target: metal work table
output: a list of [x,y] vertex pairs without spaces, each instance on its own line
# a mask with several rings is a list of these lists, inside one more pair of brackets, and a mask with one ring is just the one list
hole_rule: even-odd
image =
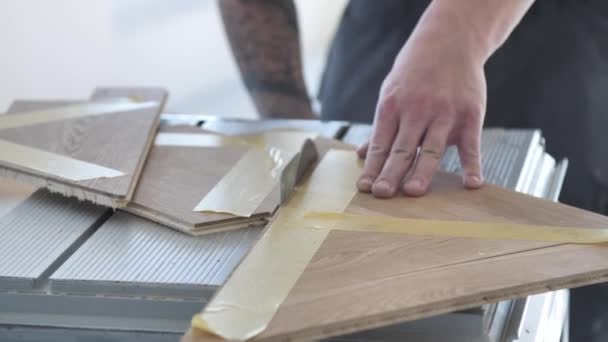
[[[39,190],[0,218],[0,341],[140,341],[175,341],[187,328],[193,314],[201,309],[250,248],[262,227],[256,227],[195,238],[121,211],[114,212],[108,209]],[[478,309],[444,315],[332,339],[336,341],[408,341],[468,341],[509,342],[538,341],[542,333],[546,342],[559,341],[563,330],[567,327],[568,291],[558,291],[516,300],[501,302]],[[558,163],[544,152],[544,143],[540,131],[491,129],[483,133],[484,170],[487,181],[525,193],[556,200],[567,166],[566,162]],[[358,145],[367,138],[372,128],[366,125],[350,125],[344,122],[328,122],[293,120],[260,121],[228,120],[205,116],[165,114],[162,121],[164,125],[180,124],[199,125],[208,130],[234,134],[271,129],[307,129],[327,135],[338,131],[336,138]],[[456,150],[449,149],[442,162],[442,170],[460,172]]]

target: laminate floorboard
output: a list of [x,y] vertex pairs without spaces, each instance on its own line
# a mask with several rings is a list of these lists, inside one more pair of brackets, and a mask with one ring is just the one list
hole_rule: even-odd
[[[95,90],[90,100],[98,101],[111,98],[134,98],[139,101],[156,101],[158,106],[111,114],[78,118],[0,130],[0,139],[121,171],[126,175],[115,177],[75,181],[6,163],[1,163],[2,173],[6,176],[17,178],[68,196],[74,196],[108,206],[119,207],[124,206],[131,198],[158,125],[160,112],[167,96],[165,90],[153,88],[100,88]],[[16,104],[8,110],[12,113],[25,110],[43,109],[41,104],[29,104],[22,102]],[[46,102],[47,107],[66,105],[63,101]]]
[[[273,214],[280,202],[280,189],[278,184],[262,202],[251,217],[239,217],[231,214],[207,212],[194,212],[193,209],[206,194],[211,190],[249,149],[245,146],[201,147],[177,146],[162,146],[156,145],[151,151],[132,201],[125,209],[130,212],[192,235],[199,235],[242,228],[250,226],[259,226],[265,224],[268,217]],[[350,146],[329,138],[317,138],[315,142],[321,155],[330,148],[351,148]],[[190,127],[169,126],[161,128],[161,133],[210,133]]]
[[[531,294],[601,282],[608,280],[608,244],[587,245],[561,244],[550,242],[416,236],[402,234],[346,231],[331,231],[276,312],[269,325],[255,340],[306,340],[335,336],[473,307],[506,299],[526,296]],[[475,191],[463,190],[460,177],[451,174],[441,173],[435,176],[430,194],[420,198],[399,197],[388,200],[376,199],[366,194],[357,194],[345,211],[350,213],[423,219],[480,222],[500,222],[590,228],[608,228],[607,217],[489,185]],[[216,338],[192,330],[184,340],[215,340]]]

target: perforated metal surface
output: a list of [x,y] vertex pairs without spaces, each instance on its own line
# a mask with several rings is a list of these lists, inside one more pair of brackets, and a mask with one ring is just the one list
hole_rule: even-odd
[[[517,190],[517,185],[525,171],[526,161],[532,148],[538,146],[540,142],[540,132],[536,130],[506,130],[505,129],[492,129],[484,130],[482,136],[481,152],[482,156],[482,164],[485,180],[490,183],[512,189]],[[442,169],[449,172],[461,173],[462,171],[457,151],[455,147],[450,147],[446,152],[441,165]]]
[[[523,181],[527,170],[530,166],[526,161],[531,158],[530,153],[533,148],[538,147],[541,141],[541,135],[539,130],[522,129],[518,130],[512,129],[492,128],[483,130],[481,147],[483,172],[486,181],[504,187],[521,191],[525,191],[521,185],[518,190],[518,182]],[[343,140],[348,143],[358,145],[364,143],[370,136],[372,129],[370,125],[352,125],[348,130]],[[441,169],[448,172],[462,173],[462,170],[456,147],[447,148],[441,164]]]
[[45,190],[40,190],[0,219],[0,288],[11,289],[31,289],[44,278],[61,259],[65,255],[90,233],[96,223],[108,209],[73,199],[67,199],[60,195],[52,194]]
[[212,294],[206,289],[220,285],[248,250],[260,231],[260,228],[250,228],[198,237],[193,237],[170,229],[124,212],[116,212],[98,231],[51,276],[51,288],[54,292],[119,294],[130,295],[148,295],[176,297],[203,297]]

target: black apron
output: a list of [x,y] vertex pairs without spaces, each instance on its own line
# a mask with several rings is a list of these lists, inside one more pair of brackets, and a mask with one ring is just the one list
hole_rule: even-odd
[[[547,141],[547,152],[559,159],[566,157],[570,162],[560,201],[587,209],[601,211],[602,199],[607,202],[608,174],[608,61],[608,0],[537,0],[503,46],[490,58],[485,67],[488,91],[485,127],[540,128]],[[381,84],[390,69],[397,54],[409,36],[430,0],[351,0],[346,9],[331,48],[321,86],[319,97],[322,106],[321,115],[324,120],[342,120],[371,123]]]

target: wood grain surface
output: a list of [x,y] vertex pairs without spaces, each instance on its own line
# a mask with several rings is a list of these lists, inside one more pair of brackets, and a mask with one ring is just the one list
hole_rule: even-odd
[[[274,316],[268,327],[256,340],[307,340],[339,335],[478,306],[484,304],[546,291],[579,286],[608,280],[608,244],[594,245],[576,245],[526,241],[431,237],[388,233],[333,231],[329,235]],[[505,222],[593,228],[608,228],[608,218],[561,204],[547,201],[489,185],[477,191],[463,190],[459,176],[442,173],[435,176],[430,194],[421,198],[400,197],[388,200],[376,199],[366,194],[357,194],[347,209],[351,213],[427,219],[439,219],[484,222]],[[192,330],[183,339],[197,341],[211,341],[217,338]]]
[[[280,189],[278,185],[262,202],[252,217],[240,217],[224,213],[196,212],[191,211],[199,202],[223,177],[247,151],[246,147],[231,146],[224,147],[154,146],[150,153],[132,201],[124,210],[193,235],[199,235],[242,228],[262,224],[278,207],[280,199]],[[319,138],[315,141],[321,155],[331,148],[353,148],[336,140],[325,138]],[[211,133],[191,126],[167,126],[161,128],[160,132],[183,133]]]
[[[51,186],[53,190],[90,200],[104,205],[123,206],[130,200],[158,125],[160,111],[167,96],[165,90],[154,88],[98,88],[90,99],[97,100],[119,97],[129,97],[144,101],[155,101],[159,103],[159,107],[134,110],[129,112],[73,119],[30,126],[0,130],[0,139],[6,140],[122,171],[127,175],[118,177],[77,181],[69,181],[50,175],[9,165],[1,166],[5,171],[18,174],[18,178],[28,180],[38,185]],[[13,113],[26,110],[39,109],[44,105],[20,102],[13,105],[8,111]],[[46,102],[46,107],[65,105],[63,101]]]
[[254,222],[259,222],[261,217],[265,217],[271,214],[278,204],[278,196],[267,198],[260,206],[253,217],[245,218],[228,214],[207,212],[193,212],[193,209],[200,201],[223,177],[243,155],[248,149],[244,147],[223,147],[219,148],[172,146],[153,146],[132,201],[125,210],[194,235],[244,227]]

